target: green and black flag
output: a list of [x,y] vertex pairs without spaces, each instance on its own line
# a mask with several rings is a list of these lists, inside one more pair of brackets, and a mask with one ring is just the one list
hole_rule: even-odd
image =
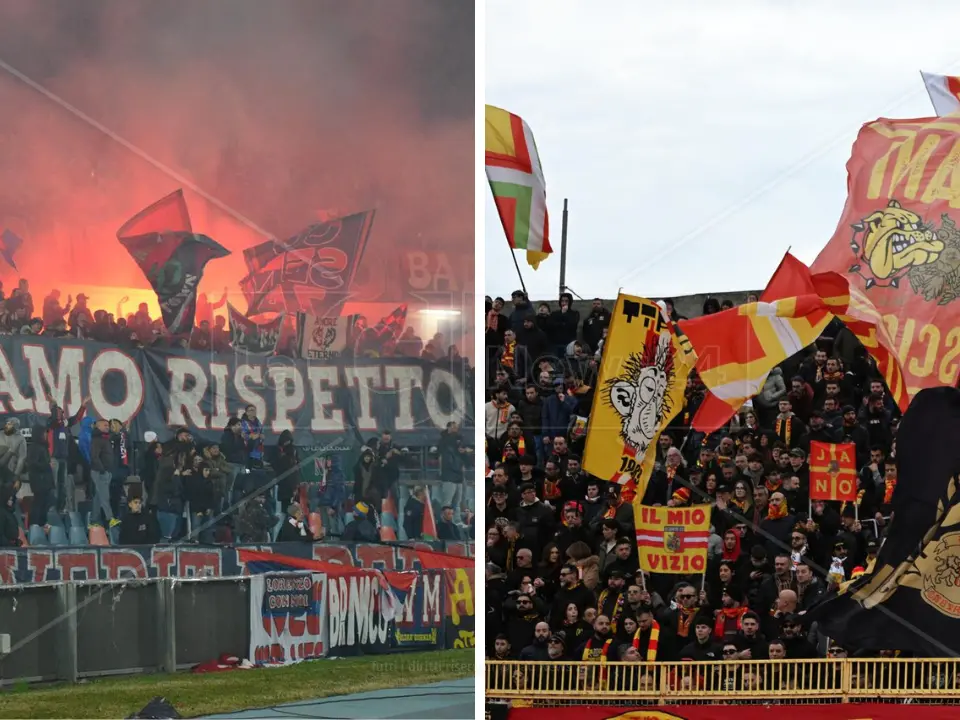
[[141,268],[157,295],[164,323],[172,335],[188,335],[194,326],[197,294],[205,266],[210,260],[227,256],[230,252],[207,236],[193,233],[185,200],[181,189],[177,190],[137,214],[121,227],[117,234],[119,240]]
[[925,389],[915,396],[902,420],[897,436],[898,481],[892,499],[892,520],[873,565],[864,574],[840,586],[805,613],[805,622],[817,622],[822,633],[846,646],[866,650],[907,650],[929,657],[960,656],[960,445],[960,390],[947,387]]

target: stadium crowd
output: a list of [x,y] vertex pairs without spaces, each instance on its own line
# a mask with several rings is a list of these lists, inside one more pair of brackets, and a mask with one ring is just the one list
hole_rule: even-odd
[[[510,309],[502,298],[486,299],[486,530],[486,656],[490,659],[532,661],[701,661],[866,656],[861,649],[837,645],[801,617],[827,589],[864,571],[889,522],[889,503],[897,482],[896,437],[900,414],[864,348],[840,322],[832,323],[814,345],[775,368],[761,391],[722,430],[705,436],[689,426],[705,390],[694,375],[687,382],[684,407],[659,439],[653,473],[642,503],[674,507],[709,505],[712,514],[707,572],[688,576],[640,571],[632,504],[619,496],[620,486],[588,475],[580,465],[611,311],[597,298],[583,318],[573,307],[572,295],[561,294],[557,308],[543,302],[534,307],[522,291],[515,291]],[[809,501],[811,441],[854,443],[859,471],[855,503]],[[702,304],[706,315],[734,305],[711,298]],[[671,300],[664,301],[673,319],[680,319]]]
[[[462,491],[469,450],[455,422],[449,425],[433,448],[400,448],[387,429],[350,452],[313,455],[295,446],[291,432],[283,432],[276,443],[266,444],[263,424],[250,405],[229,420],[218,442],[200,442],[184,427],[161,439],[166,429],[145,433],[143,439],[131,437],[129,429],[118,419],[90,417],[86,405],[71,417],[53,403],[48,418],[22,429],[19,417],[7,418],[0,434],[0,547],[102,544],[138,545],[177,541],[226,544],[324,540],[377,541],[383,536],[382,500],[389,497],[403,514],[393,532],[401,539],[422,539],[429,467],[437,469],[440,504],[433,500],[438,540],[464,540],[472,535],[471,504]],[[26,334],[85,339],[128,347],[148,344],[202,350],[229,349],[230,336],[223,317],[212,315],[226,300],[213,304],[199,296],[196,326],[188,341],[169,338],[161,320],[151,318],[145,303],[126,318],[90,308],[84,293],[63,302],[55,289],[43,301],[41,316],[36,316],[28,282],[23,278],[6,298],[0,283],[0,334]],[[439,353],[440,334],[424,345],[410,326],[397,342],[378,349],[378,356],[397,354],[456,364],[458,371],[473,375],[467,362],[452,345],[444,356]],[[210,330],[211,345],[194,342]],[[417,478],[420,484],[400,483],[401,475]]]

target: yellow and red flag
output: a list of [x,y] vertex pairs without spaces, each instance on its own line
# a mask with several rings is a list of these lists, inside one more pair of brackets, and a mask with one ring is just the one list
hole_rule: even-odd
[[851,285],[849,279],[835,272],[828,272],[811,275],[809,268],[788,252],[784,257],[760,298],[761,301],[772,301],[777,299],[811,293],[817,294],[831,310],[858,339],[877,362],[877,366],[898,406],[904,413],[909,403],[900,362],[894,350],[894,344],[887,331],[879,312],[870,300],[860,291]]
[[710,508],[706,506],[675,508],[659,506],[643,506],[637,499],[634,503],[636,534],[641,569],[648,572],[679,574],[696,574],[705,572],[710,532]]
[[822,300],[815,294],[806,294],[774,301],[749,303],[726,311],[679,323],[698,358],[696,367],[701,380],[709,392],[691,422],[695,430],[710,433],[723,426],[746,401],[759,393],[770,371],[777,365],[814,342],[833,317]]
[[854,443],[831,443],[811,441],[809,461],[810,475],[810,500],[819,500],[851,502],[856,500],[857,490],[856,450]]
[[623,485],[621,497],[628,502],[634,495],[642,500],[653,469],[658,437],[683,407],[687,378],[697,359],[676,327],[665,318],[658,305],[647,299],[620,294],[617,300],[604,344],[598,381],[587,428],[583,468],[597,477]]
[[509,244],[513,250],[527,250],[527,262],[535,269],[552,251],[549,240],[549,220],[546,202],[545,180],[533,135],[529,127],[520,117],[497,107],[485,105],[485,169],[501,222]]
[[960,197],[954,187],[960,153],[960,116],[908,120],[880,119],[862,126],[848,162],[848,198],[833,236],[811,266],[813,274],[834,271],[849,281],[852,298],[855,291],[868,299],[883,320],[902,369],[906,397],[911,398],[921,389],[938,386],[956,386],[960,367]]

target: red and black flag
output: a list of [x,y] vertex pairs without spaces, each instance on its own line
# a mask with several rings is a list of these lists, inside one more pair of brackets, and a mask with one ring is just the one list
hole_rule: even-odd
[[407,313],[407,304],[402,304],[395,309],[391,314],[381,319],[374,328],[377,334],[378,339],[382,342],[397,341],[404,330]]
[[284,242],[271,240],[246,249],[243,254],[249,273],[240,283],[248,303],[248,314],[252,316],[270,312],[304,312],[323,317],[335,317],[339,315],[338,307],[346,301],[369,236],[375,212],[371,210],[309,226]]
[[275,353],[281,334],[285,315],[281,313],[275,318],[260,324],[245,316],[228,303],[228,310],[231,339],[231,345],[235,351],[256,355],[271,355]]
[[205,266],[211,260],[229,255],[229,251],[207,236],[193,233],[186,203],[181,190],[177,190],[137,214],[117,231],[118,239],[138,264],[157,295],[164,324],[172,335],[188,334],[192,330],[195,317],[197,294]]

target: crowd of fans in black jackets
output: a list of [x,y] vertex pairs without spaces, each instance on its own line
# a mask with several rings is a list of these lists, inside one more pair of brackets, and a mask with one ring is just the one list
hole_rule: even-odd
[[[486,454],[486,656],[502,660],[668,661],[840,657],[864,653],[857,648],[842,647],[802,621],[802,616],[828,588],[861,573],[876,552],[890,516],[890,499],[898,478],[895,454],[899,412],[864,348],[840,322],[832,323],[817,342],[773,371],[760,394],[722,429],[706,436],[689,426],[705,391],[695,376],[688,381],[684,406],[657,444],[655,468],[642,503],[652,506],[710,506],[712,530],[706,574],[687,576],[641,572],[639,568],[632,503],[620,497],[618,485],[588,475],[580,466],[610,312],[598,298],[582,319],[568,293],[560,296],[559,307],[531,304],[522,291],[516,291],[509,309],[501,298],[487,298],[486,326],[488,402],[485,408]],[[859,471],[856,502],[810,501],[810,442],[854,443]],[[721,310],[721,302],[709,298],[702,309],[706,315]],[[672,301],[667,301],[673,319],[680,319]]]

